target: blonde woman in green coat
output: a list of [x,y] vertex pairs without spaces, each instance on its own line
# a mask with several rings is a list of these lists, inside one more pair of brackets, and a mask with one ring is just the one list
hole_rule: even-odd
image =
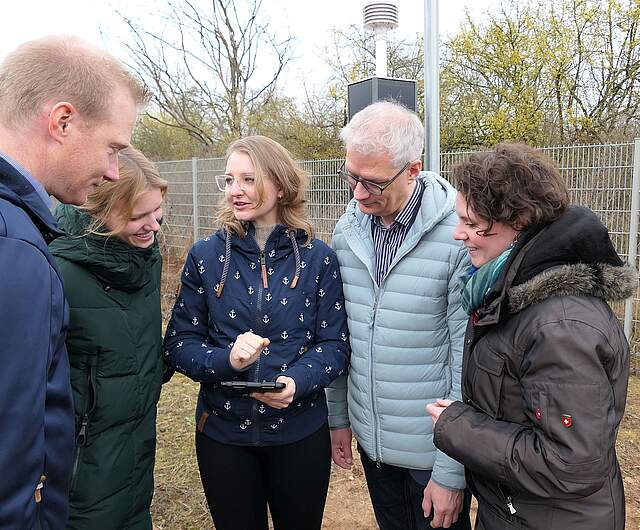
[[64,278],[65,293],[70,305],[70,320],[67,342],[70,361],[76,425],[76,442],[70,494],[69,529],[152,529],[149,510],[153,492],[156,408],[162,383],[160,285],[161,259],[156,238],[162,215],[162,203],[168,186],[151,162],[135,149],[129,148],[119,154],[119,180],[100,184],[82,208],[60,205],[55,212],[59,225],[68,235],[53,242],[51,248]]

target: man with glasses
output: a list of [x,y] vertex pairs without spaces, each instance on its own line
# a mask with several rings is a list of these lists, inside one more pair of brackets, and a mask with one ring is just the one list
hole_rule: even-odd
[[381,530],[439,528],[470,529],[469,496],[465,491],[464,467],[436,449],[432,441],[433,427],[425,411],[425,405],[439,398],[461,400],[460,386],[464,332],[467,318],[461,306],[457,280],[470,264],[464,247],[452,238],[457,219],[454,209],[456,191],[435,173],[421,172],[424,129],[416,114],[392,102],[377,102],[360,111],[340,133],[346,147],[346,161],[337,174],[350,186],[354,196],[335,228],[333,242],[341,268],[352,352],[350,374],[335,381],[327,391],[334,463],[346,469],[352,465],[352,431],[357,441],[376,518]]

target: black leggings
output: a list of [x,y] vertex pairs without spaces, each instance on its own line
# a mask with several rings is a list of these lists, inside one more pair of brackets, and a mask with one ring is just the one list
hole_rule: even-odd
[[275,530],[320,530],[329,482],[331,463],[331,450],[328,426],[326,424],[307,438],[291,444],[257,447],[237,446],[218,443],[200,432],[196,432],[196,450],[201,479],[208,504],[216,530],[268,530],[267,503],[270,510]]

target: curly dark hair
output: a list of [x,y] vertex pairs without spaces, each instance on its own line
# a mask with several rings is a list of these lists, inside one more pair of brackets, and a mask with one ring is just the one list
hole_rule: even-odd
[[452,179],[455,186],[465,199],[469,208],[479,217],[490,222],[485,232],[489,232],[494,222],[501,222],[520,230],[530,225],[547,223],[555,219],[564,212],[569,203],[568,189],[555,163],[539,151],[523,143],[504,142],[497,145],[494,149],[472,154],[467,161],[456,164],[452,169]]

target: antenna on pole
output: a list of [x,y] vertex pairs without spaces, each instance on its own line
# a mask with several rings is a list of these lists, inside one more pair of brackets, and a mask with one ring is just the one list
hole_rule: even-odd
[[366,4],[363,9],[364,29],[375,32],[376,52],[376,77],[387,77],[387,33],[391,30],[398,28],[398,9],[396,3],[387,1],[388,2],[376,2]]
[[389,78],[387,66],[387,34],[398,27],[398,8],[395,1],[386,0],[378,2],[365,2],[363,7],[364,29],[375,33],[376,49],[376,72],[374,76],[349,83],[347,88],[348,100],[348,117],[350,121],[355,114],[370,104],[379,101],[391,100],[401,104],[415,112],[417,104],[416,82],[414,80]]

